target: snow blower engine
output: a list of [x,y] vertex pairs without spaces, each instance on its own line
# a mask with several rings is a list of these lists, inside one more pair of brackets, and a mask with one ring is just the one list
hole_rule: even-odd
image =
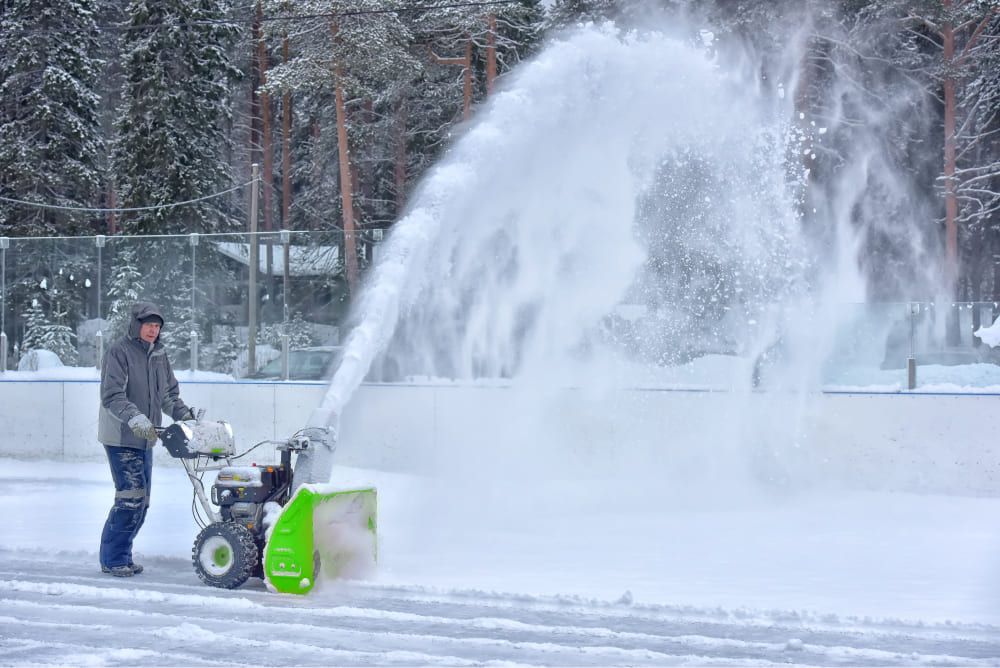
[[[177,422],[156,432],[171,455],[182,462],[194,489],[192,512],[201,529],[192,548],[193,567],[202,581],[209,585],[230,589],[239,587],[251,577],[262,577],[269,588],[286,593],[307,593],[321,571],[326,577],[355,576],[374,566],[376,555],[376,489],[329,490],[314,484],[293,488],[292,456],[307,453],[314,444],[301,433],[285,441],[263,441],[237,456],[232,430],[228,422],[195,420]],[[264,443],[273,445],[280,454],[280,463],[236,465],[232,462]],[[205,472],[218,471],[209,495],[202,480]]]

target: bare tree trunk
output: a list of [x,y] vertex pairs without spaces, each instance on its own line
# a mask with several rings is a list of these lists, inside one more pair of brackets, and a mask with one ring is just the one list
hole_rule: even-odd
[[443,58],[434,53],[428,45],[427,49],[432,59],[439,64],[448,65],[458,65],[464,67],[463,76],[464,81],[463,104],[463,121],[468,120],[471,115],[472,87],[472,69],[471,65],[472,43],[471,37],[469,37],[466,43],[466,53],[464,57],[460,58]]
[[472,42],[471,35],[466,44],[466,52],[464,60],[464,85],[463,108],[463,121],[467,121],[471,115],[472,89],[472,69],[471,65],[472,53]]
[[[348,141],[346,108],[342,84],[342,66],[338,60],[335,65],[335,106],[337,125],[338,149],[343,221],[345,262],[349,292],[352,296],[356,293],[358,278],[358,261],[356,251],[352,186],[353,180],[351,171]],[[330,26],[333,37],[336,41],[338,28],[335,23]]]
[[[934,31],[942,40],[944,115],[943,127],[944,151],[943,177],[945,206],[945,248],[944,277],[947,290],[953,299],[958,299],[958,282],[961,274],[958,241],[958,223],[959,213],[958,200],[959,180],[957,174],[957,141],[958,91],[962,69],[966,66],[968,55],[991,20],[1000,10],[1000,5],[994,3],[991,7],[987,7],[980,17],[959,25],[955,24],[955,11],[967,7],[973,0],[941,0],[943,9],[943,22],[913,14],[913,18],[920,20],[929,29]],[[957,323],[947,325],[948,337],[950,342],[959,340]],[[958,35],[967,35],[960,54],[958,51]]]
[[[375,203],[375,161],[370,159],[355,166],[354,171],[356,186],[353,192],[361,194],[358,209],[359,219],[355,222],[359,232],[363,232],[368,222],[374,219],[379,208]],[[374,104],[371,98],[366,98],[364,102],[362,121],[366,126],[371,126],[375,121]],[[371,262],[371,241],[369,235],[361,233],[358,240],[363,252],[362,257]],[[362,148],[363,154],[370,156],[375,154],[375,141],[372,134],[367,134],[365,144]]]
[[[946,281],[953,299],[957,298],[958,256],[957,211],[956,184],[955,174],[956,166],[956,109],[957,105],[954,58],[955,54],[955,35],[954,26],[949,23],[944,26],[942,33],[943,41],[943,52],[945,75],[944,82],[944,192],[945,198],[946,266]],[[944,0],[945,8],[950,9],[953,0]]]
[[108,183],[108,208],[111,209],[108,213],[108,234],[112,236],[116,234],[117,228],[117,220],[116,213],[114,210],[117,206],[117,198],[113,180]]
[[[271,145],[271,104],[270,97],[264,87],[267,83],[267,47],[262,33],[257,41],[257,59],[260,64],[260,78],[261,148],[264,154],[264,229],[268,232],[274,229],[274,150]],[[265,265],[267,272],[267,293],[270,299],[270,304],[274,304],[275,285],[274,278],[274,246],[268,237],[267,250],[267,259]],[[264,14],[259,1],[257,7],[257,19],[262,22]]]
[[352,185],[353,181],[349,158],[346,111],[342,87],[340,81],[341,69],[338,63],[336,67],[335,101],[337,124],[338,143],[343,219],[345,258],[349,290],[352,295],[356,292],[358,273],[358,265],[355,247],[355,236]]
[[[258,49],[252,49],[250,57],[251,61],[250,94],[250,131],[248,136],[249,146],[247,153],[250,165],[261,161],[258,156],[260,149],[260,109],[258,91],[261,79]],[[252,35],[253,43],[257,44],[261,38],[261,22],[256,16],[252,28]]]
[[487,95],[492,94],[497,74],[496,43],[496,14],[490,13],[488,17],[488,26],[486,57],[486,83]]
[[[250,144],[248,154],[250,165],[249,171],[254,175],[248,203],[248,210],[254,210],[256,193],[259,187],[256,171],[256,167],[260,162],[259,153],[261,149],[260,129],[261,117],[258,90],[262,80],[261,65],[258,48],[251,48],[250,106],[250,130],[248,139]],[[252,39],[254,45],[258,44],[262,37],[262,30],[260,16],[256,14],[252,27]],[[250,250],[250,257],[256,261],[257,237],[251,234],[248,238],[248,246]],[[247,307],[244,312],[248,324],[252,324],[250,301],[248,297]],[[256,290],[256,286],[248,286],[248,295],[253,296]],[[255,221],[248,226],[248,231],[255,232]],[[251,339],[250,344],[252,358],[255,342]],[[255,276],[255,270],[249,270],[249,277]],[[248,336],[253,337],[255,332],[251,331]]]
[[395,111],[395,136],[396,143],[394,171],[395,197],[395,212],[397,217],[402,215],[406,202],[407,168],[408,158],[406,124],[406,100],[401,97],[397,103]]
[[[287,91],[282,94],[282,131],[281,135],[282,153],[282,198],[281,221],[283,230],[291,228],[290,217],[291,189],[290,180],[291,163],[290,146],[291,118],[291,96]],[[289,252],[288,245],[284,244],[284,250],[283,265],[285,285],[288,285],[290,277],[289,262]],[[282,61],[287,64],[289,57],[289,43],[286,31],[283,35],[282,50]]]

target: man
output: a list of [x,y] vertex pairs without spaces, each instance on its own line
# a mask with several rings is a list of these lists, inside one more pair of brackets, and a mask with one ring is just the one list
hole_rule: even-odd
[[150,302],[138,302],[132,308],[127,334],[113,343],[104,357],[100,385],[101,407],[99,413],[98,440],[105,446],[116,490],[114,504],[107,519],[101,536],[100,561],[103,572],[114,576],[128,577],[142,572],[143,567],[133,562],[132,553],[133,542],[144,521],[149,505],[153,447],[158,439],[153,426],[161,424],[163,412],[177,420],[194,417],[194,411],[180,399],[178,384],[159,336],[164,320],[159,308]]

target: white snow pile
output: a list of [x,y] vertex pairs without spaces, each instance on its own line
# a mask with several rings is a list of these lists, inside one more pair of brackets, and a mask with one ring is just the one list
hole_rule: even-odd
[[997,347],[1000,343],[1000,317],[993,324],[987,327],[981,327],[974,332],[974,335],[980,338],[985,343],[991,347]]

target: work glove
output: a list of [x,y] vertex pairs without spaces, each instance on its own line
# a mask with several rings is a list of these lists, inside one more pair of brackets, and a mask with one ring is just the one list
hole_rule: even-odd
[[204,409],[195,409],[193,406],[188,408],[189,413],[190,414],[183,419],[189,419],[199,421],[204,417],[205,411]]
[[135,436],[148,440],[156,440],[157,438],[154,427],[148,417],[140,413],[131,418],[127,423]]

